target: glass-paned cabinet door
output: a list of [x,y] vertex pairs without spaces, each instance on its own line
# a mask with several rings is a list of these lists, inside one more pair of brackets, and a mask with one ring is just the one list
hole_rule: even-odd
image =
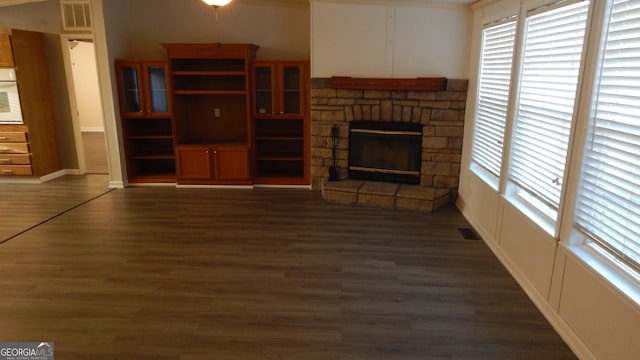
[[142,108],[140,83],[139,72],[139,67],[135,65],[120,65],[118,68],[121,96],[121,106],[123,107],[123,111],[127,113],[140,113],[144,110]]
[[256,66],[255,69],[254,79],[255,83],[255,104],[254,113],[259,114],[271,114],[275,112],[273,105],[273,66]]
[[149,107],[148,111],[152,113],[164,113],[169,112],[167,87],[166,84],[166,76],[165,67],[161,65],[150,65],[146,67],[149,90]]
[[284,65],[282,69],[282,112],[288,114],[297,114],[301,112],[301,68],[297,65],[287,66],[289,65]]

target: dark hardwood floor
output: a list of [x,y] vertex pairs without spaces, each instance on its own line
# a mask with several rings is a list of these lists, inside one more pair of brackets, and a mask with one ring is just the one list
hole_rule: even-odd
[[[0,252],[0,341],[54,341],[56,359],[502,359],[576,359],[572,353],[482,241],[464,240],[457,228],[470,226],[453,206],[429,213],[360,207],[324,202],[319,194],[305,190],[261,189],[250,190],[137,187],[107,191],[106,186],[94,193],[95,182],[70,176],[44,185],[0,185],[4,226],[16,223],[15,236],[4,230]],[[51,186],[57,191],[40,191]]]

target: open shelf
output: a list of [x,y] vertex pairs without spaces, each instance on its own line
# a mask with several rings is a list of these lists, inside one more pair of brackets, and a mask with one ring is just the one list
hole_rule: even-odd
[[174,134],[171,105],[169,98],[167,83],[167,67],[165,61],[116,60],[116,64],[121,115],[123,132],[126,140],[125,145],[128,178],[129,182],[137,182],[172,183],[176,181],[176,170],[174,146]]
[[250,66],[258,47],[251,44],[163,44],[167,51],[170,67],[174,113],[175,134],[177,150],[178,184],[245,184],[251,182],[250,149],[251,137],[249,113],[250,99]]

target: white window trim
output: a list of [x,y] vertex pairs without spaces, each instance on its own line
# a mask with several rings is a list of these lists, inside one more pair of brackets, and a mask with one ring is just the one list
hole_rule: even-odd
[[640,273],[636,272],[625,264],[614,258],[610,255],[596,248],[585,243],[586,240],[583,235],[576,231],[573,231],[570,242],[561,244],[569,255],[574,256],[589,267],[605,281],[611,284],[614,289],[634,303],[636,306],[640,306]]
[[[531,14],[535,14],[538,10],[546,7],[550,10],[559,4],[563,6],[581,2],[586,0],[559,0],[547,1],[532,1],[521,7],[520,11],[514,59],[514,66],[513,77],[518,80],[511,84],[510,102],[507,125],[508,136],[505,137],[505,154],[503,158],[503,164],[500,189],[504,189],[504,198],[526,215],[544,231],[559,241],[561,231],[565,217],[564,212],[568,189],[567,184],[571,176],[569,163],[573,161],[575,137],[576,137],[575,128],[580,111],[583,97],[582,90],[586,74],[585,66],[590,46],[589,30],[592,22],[593,9],[590,9],[586,22],[586,29],[583,43],[582,58],[577,83],[571,130],[568,141],[567,162],[564,171],[564,175],[557,215],[557,219],[553,220],[546,214],[527,202],[517,194],[517,186],[509,178],[509,169],[512,156],[515,121],[517,114],[517,108],[520,101],[518,94],[522,75],[526,30],[526,21]],[[591,7],[599,1],[591,0]]]
[[[512,79],[515,78],[518,69],[517,62],[519,58],[518,54],[520,50],[518,47],[520,41],[521,11],[520,0],[506,0],[497,4],[488,6],[482,10],[481,28],[481,32],[489,25],[511,18],[515,18],[516,26],[516,34],[511,73]],[[500,177],[497,177],[482,167],[474,163],[469,155],[469,170],[479,178],[486,184],[499,194],[504,187],[504,180],[506,177],[506,167],[510,143],[510,136],[507,135],[511,132],[512,120],[512,113],[514,93],[513,80],[508,94],[508,101],[505,123],[505,132],[503,138],[503,151]],[[475,95],[473,106],[474,115],[473,118],[475,129],[475,111],[477,113],[479,77],[474,90]],[[476,57],[477,61],[476,72],[479,75],[482,62],[482,49],[480,45]],[[478,38],[482,44],[482,32]],[[473,138],[470,145],[473,147]]]

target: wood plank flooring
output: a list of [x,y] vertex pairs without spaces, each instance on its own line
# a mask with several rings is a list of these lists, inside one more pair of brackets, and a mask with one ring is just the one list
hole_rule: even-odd
[[92,175],[85,176],[71,176],[60,178],[41,184],[15,183],[0,183],[0,244],[12,237],[87,201],[109,191],[108,186],[108,177],[103,175],[96,176]]
[[86,172],[90,174],[108,174],[109,170],[106,149],[105,137],[104,132],[100,131],[92,132],[85,132],[87,131],[81,133],[83,143],[85,159]]
[[[482,241],[464,240],[457,228],[470,226],[453,206],[429,213],[352,206],[322,201],[319,194],[305,190],[261,189],[245,190],[156,187],[136,187],[111,191],[73,208],[0,244],[0,341],[54,341],[57,359],[526,359],[576,359],[571,352]],[[33,211],[60,203],[59,209],[70,209],[60,191],[30,203]],[[22,224],[33,220],[26,199],[18,212],[3,217]],[[79,191],[77,178],[64,178],[60,183],[69,182],[69,197]],[[0,184],[0,198],[13,193],[12,186]]]

